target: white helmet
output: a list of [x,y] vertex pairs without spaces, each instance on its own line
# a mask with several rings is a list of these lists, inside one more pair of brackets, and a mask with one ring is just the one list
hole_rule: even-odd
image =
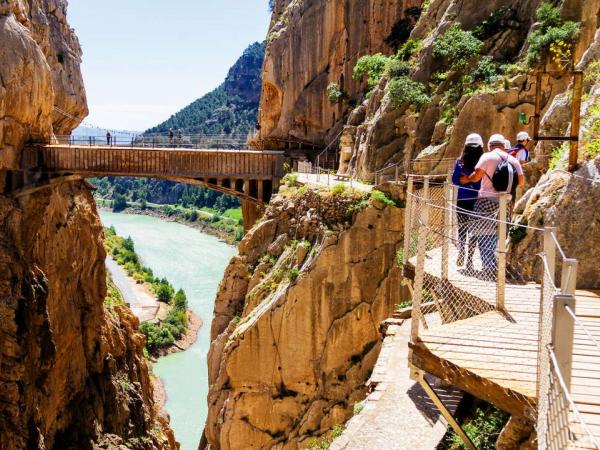
[[509,140],[507,139],[505,139],[504,146],[505,149],[508,150],[512,147],[512,146]]
[[522,142],[527,140],[531,140],[530,136],[529,135],[526,131],[522,131],[517,134],[517,142]]
[[497,145],[499,145],[504,146],[506,140],[502,134],[494,134],[489,138],[488,142],[488,146]]
[[465,141],[465,146],[478,146],[483,147],[483,140],[481,136],[476,133],[472,133],[467,136],[467,137]]

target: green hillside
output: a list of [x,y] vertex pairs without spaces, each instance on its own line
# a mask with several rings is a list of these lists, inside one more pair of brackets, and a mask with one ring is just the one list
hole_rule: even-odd
[[[146,131],[146,133],[167,133],[170,128],[183,130],[184,134],[224,134],[244,137],[254,129],[256,121],[261,89],[261,73],[265,46],[264,42],[250,45],[229,71],[225,80],[219,87],[193,102],[162,123]],[[163,204],[180,205],[188,207],[209,208],[222,211],[240,206],[236,198],[200,187],[187,185],[163,180],[139,179],[123,177],[106,177],[92,181],[97,188],[96,196],[102,199],[135,202],[142,201]]]

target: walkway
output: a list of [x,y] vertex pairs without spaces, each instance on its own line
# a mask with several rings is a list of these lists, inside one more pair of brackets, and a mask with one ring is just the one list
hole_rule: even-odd
[[[349,421],[343,434],[330,445],[330,450],[365,450],[380,449],[395,450],[418,449],[429,450],[434,449],[446,433],[447,425],[440,413],[419,384],[409,378],[408,363],[408,342],[410,338],[410,318],[399,325],[389,325],[379,358],[369,383],[376,387],[363,403],[365,408]],[[435,389],[453,414],[463,394],[456,390]],[[434,380],[428,377],[432,385]]]
[[[448,281],[443,281],[440,272],[441,250],[437,248],[427,252],[425,267],[426,285],[431,286],[448,284],[461,295],[448,295],[455,298],[473,298],[489,304],[491,310],[466,319],[444,324],[430,324],[429,328],[420,332],[417,342],[409,344],[412,352],[410,361],[414,366],[449,382],[453,385],[489,402],[513,414],[530,417],[536,407],[537,376],[539,348],[539,335],[540,284],[524,284],[506,284],[505,314],[493,309],[497,284],[492,281],[484,281],[473,276],[469,276],[452,264],[448,266]],[[600,349],[584,331],[575,327],[574,337],[571,394],[584,422],[596,437],[600,439]],[[576,316],[600,343],[600,297],[597,292],[578,290],[576,294]],[[578,442],[573,448],[596,448],[590,443],[586,432],[571,408],[570,417],[570,429],[575,432]],[[450,246],[449,261],[456,260],[455,246]],[[441,304],[442,313],[445,307]]]
[[345,179],[337,179],[336,175],[326,174],[328,173],[320,174],[298,173],[298,182],[308,185],[320,187],[332,187],[341,184],[365,192],[370,192],[374,186],[353,180]]
[[107,268],[110,272],[113,281],[121,293],[125,302],[128,303],[133,313],[140,321],[151,321],[156,317],[160,305],[156,298],[151,295],[144,289],[142,285],[137,284],[132,278],[128,276],[126,271],[111,258],[106,256],[106,264]]

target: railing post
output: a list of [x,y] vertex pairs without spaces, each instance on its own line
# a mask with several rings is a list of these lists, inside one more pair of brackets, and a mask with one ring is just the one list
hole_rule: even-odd
[[417,256],[415,268],[415,275],[412,312],[411,325],[411,342],[415,343],[419,335],[419,329],[420,323],[423,319],[421,308],[421,304],[423,299],[424,271],[424,267],[426,252],[427,236],[429,216],[429,176],[424,176],[424,182],[423,195],[421,201],[420,217],[421,221],[418,232]]
[[442,209],[444,217],[444,233],[442,233],[442,246],[441,273],[442,279],[448,280],[449,260],[449,252],[450,244],[453,238],[452,232],[453,232],[451,225],[452,203],[451,204],[453,198],[452,185],[447,182],[444,185],[444,204]]
[[554,307],[552,335],[552,341],[556,358],[558,365],[557,370],[559,370],[565,382],[567,389],[571,390],[572,360],[575,322],[573,318],[566,309],[568,306],[574,314],[576,310],[576,300],[575,296],[578,262],[574,259],[565,259],[562,268],[562,273],[561,294],[556,296],[553,303]]
[[395,180],[396,184],[398,182],[399,174],[399,169],[398,165],[396,165],[395,170]]
[[498,251],[497,264],[496,309],[500,310],[504,310],[505,302],[506,270],[506,260],[507,246],[506,242],[507,236],[507,220],[508,206],[511,196],[507,193],[499,193],[499,200],[498,225]]
[[549,271],[549,275],[551,280],[555,285],[556,261],[556,243],[553,235],[556,236],[557,228],[555,227],[545,227],[544,229],[543,248]]
[[413,176],[408,176],[406,196],[404,218],[405,221],[404,226],[404,236],[403,259],[403,272],[406,265],[408,261],[410,254],[410,245],[412,225],[412,213],[413,197],[412,195],[414,187],[414,183]]

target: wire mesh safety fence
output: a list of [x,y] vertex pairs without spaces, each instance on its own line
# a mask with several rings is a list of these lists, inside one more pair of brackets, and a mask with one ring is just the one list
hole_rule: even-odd
[[[442,183],[433,181],[427,176],[410,175],[407,182],[407,202],[405,216],[405,237],[403,250],[404,276],[413,280],[413,303],[411,340],[416,343],[422,330],[465,319],[495,310],[505,311],[515,306],[530,313],[527,325],[538,339],[537,355],[534,359],[535,396],[531,398],[527,413],[536,424],[540,449],[557,449],[568,448],[570,444],[583,442],[585,448],[597,448],[597,441],[578,412],[570,394],[570,382],[572,370],[574,328],[580,326],[579,335],[587,335],[594,348],[600,350],[600,342],[575,314],[575,288],[578,262],[566,257],[558,242],[555,228],[540,229],[510,222],[510,204],[508,196],[500,195],[497,200],[475,202],[472,208],[457,200],[456,188],[448,182]],[[541,279],[519,266],[531,262],[512,257],[508,267],[507,262],[511,250],[508,228],[517,233],[537,233],[536,239],[543,243],[543,250],[540,256],[543,268]],[[555,279],[557,261],[560,265],[561,278],[558,283]]]

